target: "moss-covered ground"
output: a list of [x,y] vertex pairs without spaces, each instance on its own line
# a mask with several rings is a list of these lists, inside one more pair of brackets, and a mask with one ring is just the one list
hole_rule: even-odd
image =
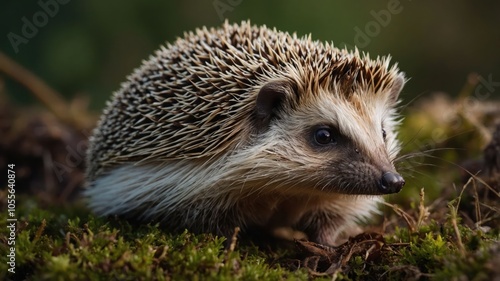
[[[2,110],[2,124],[11,124],[2,128],[2,134],[0,163],[5,166],[13,162],[17,173],[15,207],[8,204],[9,186],[2,183],[0,194],[0,280],[312,280],[500,280],[500,131],[493,133],[500,114],[499,103],[478,101],[472,107],[467,96],[453,100],[440,95],[430,100],[424,99],[404,109],[405,119],[401,128],[403,151],[396,164],[408,182],[401,194],[387,196],[382,215],[364,228],[366,232],[337,247],[318,245],[307,241],[273,242],[254,241],[237,236],[228,239],[207,234],[197,235],[188,232],[173,234],[154,224],[135,224],[119,218],[96,218],[78,197],[82,181],[81,172],[83,168],[78,161],[78,155],[67,149],[61,139],[68,140],[64,126],[55,125],[43,114],[28,119],[28,114]],[[52,156],[52,164],[59,163],[59,169],[47,169],[45,150]],[[12,259],[11,247],[15,247],[15,264],[9,263]],[[79,143],[78,138],[72,142],[78,151]],[[7,169],[3,167],[4,175],[7,180]]]
[[[439,221],[427,218],[428,207],[421,205],[403,215],[410,223],[382,234],[373,234],[351,239],[344,248],[326,249],[305,243],[284,249],[259,248],[245,243],[232,249],[226,246],[225,239],[208,234],[196,235],[186,232],[179,234],[171,234],[154,225],[133,225],[121,219],[97,218],[81,206],[42,208],[34,199],[21,197],[16,210],[17,214],[15,273],[9,273],[7,236],[2,233],[0,273],[1,280],[305,280],[314,278],[329,280],[335,277],[339,280],[405,280],[409,279],[460,280],[490,280],[499,274],[500,244],[498,228],[480,227],[471,227],[463,223],[457,212],[458,198],[449,202],[445,220]],[[4,209],[0,216],[0,228],[6,230],[7,213]]]

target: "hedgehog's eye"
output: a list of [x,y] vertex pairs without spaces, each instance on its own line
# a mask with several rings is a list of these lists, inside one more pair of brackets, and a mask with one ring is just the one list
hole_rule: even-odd
[[321,145],[324,145],[332,143],[336,143],[336,141],[333,135],[333,134],[329,128],[320,128],[316,130],[314,134],[314,139],[316,142],[317,143]]
[[386,140],[387,134],[386,130],[383,128],[382,129],[382,134],[384,141]]

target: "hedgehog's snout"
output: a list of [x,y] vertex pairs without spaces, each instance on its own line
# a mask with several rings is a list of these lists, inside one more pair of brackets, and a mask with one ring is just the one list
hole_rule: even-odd
[[384,194],[388,194],[397,193],[401,190],[405,183],[405,181],[403,177],[397,173],[393,172],[387,172],[383,173],[381,178],[379,182],[379,191]]

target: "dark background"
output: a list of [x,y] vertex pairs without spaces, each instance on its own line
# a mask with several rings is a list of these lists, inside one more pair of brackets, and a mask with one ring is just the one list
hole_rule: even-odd
[[[500,1],[413,1],[409,0],[367,1],[268,1],[232,0],[186,1],[121,1],[117,0],[99,1],[55,0],[25,1],[1,0],[0,5],[0,50],[35,73],[69,99],[76,95],[89,96],[91,109],[101,109],[113,90],[117,90],[126,76],[164,42],[171,42],[186,31],[202,26],[220,26],[225,18],[232,22],[250,19],[253,24],[265,25],[301,35],[312,34],[313,39],[332,42],[339,46],[357,46],[361,51],[368,52],[373,56],[390,54],[410,79],[402,97],[408,101],[415,97],[441,90],[456,96],[464,84],[469,73],[476,73],[498,84],[500,80]],[[29,103],[34,101],[29,92],[11,80],[6,79],[7,94],[14,103]],[[500,87],[497,86],[492,97],[500,97]]]

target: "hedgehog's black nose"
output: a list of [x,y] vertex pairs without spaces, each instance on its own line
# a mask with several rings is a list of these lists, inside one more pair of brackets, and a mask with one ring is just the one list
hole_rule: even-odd
[[382,176],[381,181],[380,179],[379,190],[380,192],[386,194],[396,193],[400,191],[404,185],[405,184],[405,180],[399,174],[390,172],[385,172]]

